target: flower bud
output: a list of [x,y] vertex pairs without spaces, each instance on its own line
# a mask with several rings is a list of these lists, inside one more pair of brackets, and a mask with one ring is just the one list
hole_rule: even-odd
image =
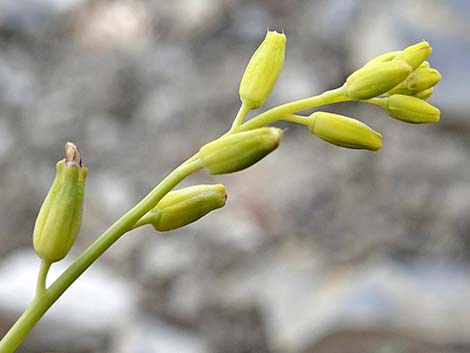
[[278,147],[282,136],[282,129],[271,127],[264,127],[242,132],[236,133],[224,136],[201,147],[199,154],[200,161],[210,174],[221,174],[230,173],[242,170],[256,163]]
[[220,183],[215,185],[197,185],[170,192],[160,200],[156,207],[147,213],[138,223],[139,225],[150,224],[158,231],[167,231],[179,228],[194,222],[201,218],[210,212],[224,206],[227,196],[225,191],[225,187]]
[[265,38],[253,55],[246,68],[241,81],[239,89],[239,94],[242,102],[247,105],[250,109],[255,109],[263,105],[270,93],[279,75],[284,63],[286,41],[286,37],[284,33],[278,33],[275,31],[268,31]]
[[414,70],[405,81],[407,88],[414,91],[420,91],[428,89],[432,87],[438,83],[441,79],[441,74],[436,69],[430,68],[419,68]]
[[380,62],[367,64],[350,75],[346,81],[346,93],[351,99],[360,100],[370,99],[385,93],[396,86],[405,79],[412,71],[411,67],[403,61],[390,61],[388,62]]
[[434,90],[431,86],[431,88],[417,92],[415,92],[414,96],[417,98],[424,100],[426,100],[432,96]]
[[389,95],[398,94],[411,95],[415,95],[417,92],[426,90],[432,87],[438,83],[441,79],[441,74],[436,69],[430,68],[422,68],[420,67],[412,72],[406,79],[397,86],[388,92]]
[[55,179],[42,205],[35,223],[33,235],[33,243],[35,251],[42,259],[48,262],[55,262],[64,258],[67,254],[72,246],[79,231],[82,217],[83,196],[86,176],[87,176],[87,168],[83,166],[78,148],[73,144],[68,142],[65,146],[66,153],[65,158],[57,163],[57,170]]
[[341,115],[325,112],[315,112],[310,116],[311,120],[311,124],[309,126],[311,133],[330,143],[343,147],[355,149],[366,149],[376,151],[382,147],[382,135],[369,127],[365,124],[357,120]]
[[384,108],[391,117],[409,123],[425,123],[438,122],[440,119],[440,113],[439,109],[417,97],[396,94],[386,98]]
[[423,61],[419,67],[418,68],[418,69],[427,68],[431,68],[430,63],[427,61]]
[[419,67],[426,59],[432,52],[432,48],[428,42],[423,41],[416,44],[410,46],[401,51],[394,59],[394,61],[405,61],[411,66],[413,70]]

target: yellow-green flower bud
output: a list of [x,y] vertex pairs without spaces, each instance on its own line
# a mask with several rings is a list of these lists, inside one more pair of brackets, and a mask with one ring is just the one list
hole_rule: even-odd
[[286,41],[287,39],[284,33],[278,33],[275,31],[268,31],[265,38],[251,58],[242,77],[239,89],[239,94],[242,102],[251,109],[255,109],[263,105],[270,93],[279,75],[284,63]]
[[325,112],[315,112],[310,116],[311,122],[309,126],[311,133],[330,143],[343,147],[355,149],[366,149],[376,151],[382,147],[382,135],[369,127],[365,124],[359,121],[346,116]]
[[396,86],[405,79],[412,71],[411,67],[404,61],[389,61],[387,62],[380,62],[367,64],[353,73],[347,78],[345,87],[347,96],[348,96],[352,99],[361,100],[369,99],[385,93]]
[[418,124],[419,123],[427,123],[438,122],[440,119],[440,113],[439,109],[419,98],[411,96],[397,94],[384,99],[385,101],[384,108],[390,116],[397,119],[405,122]]
[[432,87],[438,83],[441,79],[441,74],[436,69],[430,68],[422,68],[420,67],[412,72],[404,81],[394,88],[387,93],[390,95],[396,94],[415,95],[419,91],[423,91],[428,89]]
[[432,96],[434,90],[435,89],[431,87],[431,88],[417,92],[415,92],[414,96],[420,99],[425,100],[426,100]]
[[282,129],[271,127],[264,127],[243,132],[236,133],[224,136],[201,147],[199,154],[200,161],[210,174],[221,174],[230,173],[242,170],[251,166],[263,158],[278,147],[280,143],[282,135]]
[[385,62],[393,60],[401,51],[392,51],[380,55],[368,61],[366,65],[371,63],[380,62]]
[[56,176],[54,181],[46,197],[37,217],[33,234],[33,243],[35,251],[44,261],[51,262],[55,262],[62,259],[66,256],[73,244],[80,228],[82,213],[83,197],[87,168],[83,166],[78,148],[72,143],[65,144],[65,159],[58,162]]
[[414,70],[405,81],[408,89],[415,91],[420,91],[428,89],[432,87],[438,83],[441,79],[441,75],[438,70],[431,68],[419,68]]
[[429,62],[427,61],[423,61],[419,67],[417,68],[420,69],[425,68],[429,68],[431,67]]
[[158,231],[167,231],[179,228],[194,222],[201,218],[210,212],[224,206],[227,196],[225,191],[225,187],[220,183],[215,185],[197,185],[170,192],[164,197],[160,201],[157,206],[147,213],[137,224],[139,225],[150,224]]
[[416,44],[410,46],[401,51],[394,59],[394,61],[405,61],[411,66],[413,70],[419,67],[426,59],[432,52],[432,48],[428,42],[423,41]]

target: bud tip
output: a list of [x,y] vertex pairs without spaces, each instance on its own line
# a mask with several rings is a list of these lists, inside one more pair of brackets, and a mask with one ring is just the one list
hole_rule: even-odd
[[69,165],[73,164],[82,167],[82,161],[80,155],[80,153],[78,147],[74,144],[68,141],[65,145],[65,163]]
[[268,30],[266,34],[266,38],[268,38],[278,45],[285,45],[287,38],[283,30],[280,33],[275,30],[271,31]]
[[282,137],[283,135],[283,130],[278,128],[274,128],[270,130],[274,140],[278,143],[276,144],[279,145]]

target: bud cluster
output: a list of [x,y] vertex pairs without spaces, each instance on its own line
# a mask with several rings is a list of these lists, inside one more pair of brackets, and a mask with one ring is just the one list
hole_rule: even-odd
[[345,85],[346,95],[352,99],[357,100],[365,100],[387,94],[387,95],[398,94],[414,95],[431,88],[440,81],[441,77],[440,73],[435,69],[431,68],[429,62],[425,61],[432,52],[432,49],[428,42],[424,41],[408,47],[401,51],[394,51],[383,54],[371,60],[365,65],[350,75],[347,79]]
[[428,42],[424,41],[408,47],[401,51],[394,51],[383,54],[371,60],[365,65],[348,77],[344,86],[345,93],[350,99],[366,101],[383,107],[386,112],[393,118],[410,123],[430,123],[439,121],[440,115],[439,109],[424,101],[431,97],[434,91],[434,87],[441,79],[441,75],[438,70],[432,68],[426,59],[432,53],[432,49]]

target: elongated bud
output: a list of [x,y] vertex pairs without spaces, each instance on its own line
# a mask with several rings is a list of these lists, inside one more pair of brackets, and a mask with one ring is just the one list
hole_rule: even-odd
[[265,127],[248,131],[231,134],[211,142],[202,147],[199,152],[199,157],[206,170],[211,174],[221,174],[230,173],[242,170],[256,163],[278,147],[282,136],[282,129],[271,127]]
[[239,94],[242,102],[247,105],[250,109],[255,109],[263,105],[270,94],[279,75],[284,63],[286,40],[285,34],[274,31],[268,31],[265,38],[253,55],[246,68],[241,81],[239,90]]
[[56,176],[52,185],[39,212],[35,225],[33,235],[33,243],[35,251],[42,259],[48,262],[55,262],[60,260],[66,256],[73,244],[80,228],[82,213],[83,197],[87,168],[83,166],[78,148],[73,144],[68,142],[65,146],[65,159],[58,162]]
[[360,100],[370,99],[385,93],[396,86],[405,79],[412,71],[411,67],[403,61],[389,61],[387,62],[380,62],[367,64],[350,75],[346,81],[346,93],[351,99]]
[[419,68],[414,71],[410,75],[405,81],[408,89],[416,91],[420,91],[428,89],[434,86],[440,81],[442,77],[438,70],[431,68]]
[[430,68],[422,68],[420,67],[412,72],[405,80],[396,87],[389,91],[388,94],[391,95],[396,94],[415,95],[417,92],[426,90],[433,87],[435,85],[441,80],[441,74],[436,69]]
[[427,61],[423,61],[419,67],[417,68],[420,69],[427,68],[431,68],[430,63]]
[[413,70],[419,67],[426,59],[432,52],[432,48],[428,42],[423,41],[416,44],[410,46],[401,51],[394,59],[394,61],[405,61],[411,66]]
[[440,119],[440,113],[439,109],[417,97],[396,94],[398,95],[393,95],[385,99],[385,103],[384,108],[390,116],[399,120],[410,123],[427,123],[438,122]]
[[424,100],[426,100],[432,96],[434,89],[432,88],[428,88],[430,89],[423,90],[415,93],[414,96],[417,98]]
[[167,231],[179,228],[194,222],[201,218],[213,210],[223,207],[225,204],[227,196],[225,191],[225,187],[220,183],[215,185],[197,185],[170,192],[150,211],[138,222],[139,225],[150,224],[158,231]]
[[311,120],[311,123],[309,127],[311,133],[330,143],[343,147],[355,149],[366,149],[376,151],[382,147],[382,135],[369,127],[365,124],[359,121],[346,116],[325,112],[315,112],[310,116]]

